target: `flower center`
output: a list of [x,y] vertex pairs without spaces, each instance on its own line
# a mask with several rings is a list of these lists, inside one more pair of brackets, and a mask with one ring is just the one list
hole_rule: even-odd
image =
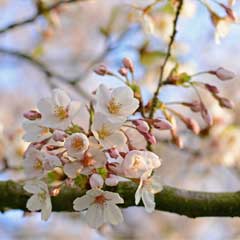
[[49,128],[45,127],[42,127],[40,133],[41,136],[45,135],[49,133]]
[[86,154],[84,158],[83,158],[81,162],[82,162],[83,166],[86,167],[93,166],[96,162],[91,155]]
[[110,135],[111,135],[111,133],[105,126],[101,126],[103,127],[98,131],[98,134],[100,139],[104,139]]
[[102,205],[104,204],[107,199],[106,199],[104,195],[98,195],[100,196],[96,196],[95,201],[95,203]]
[[135,156],[133,161],[133,165],[132,166],[134,170],[136,170],[140,168],[142,164],[141,157],[139,156]]
[[44,201],[46,198],[46,193],[45,192],[42,192],[38,193],[38,196],[41,201]]
[[34,169],[37,170],[41,170],[43,168],[43,164],[41,160],[40,159],[36,159],[36,161],[34,165]]
[[75,138],[74,140],[73,138],[72,144],[71,144],[73,148],[77,150],[81,150],[83,148],[84,144],[83,140],[80,138]]
[[121,104],[116,102],[116,101],[113,97],[109,102],[108,107],[108,111],[112,114],[118,114],[121,108]]
[[63,120],[67,118],[68,118],[68,113],[67,109],[66,109],[62,106],[56,106],[54,111],[55,115],[59,120]]

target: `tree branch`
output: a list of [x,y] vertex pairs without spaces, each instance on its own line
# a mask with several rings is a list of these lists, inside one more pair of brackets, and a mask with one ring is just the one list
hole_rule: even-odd
[[[187,216],[192,218],[199,217],[229,217],[240,216],[240,192],[225,192],[221,193],[205,192],[189,191],[175,188],[168,186],[164,186],[164,190],[161,192],[155,195],[156,206],[156,210],[165,211]],[[0,182],[0,208],[3,212],[8,209],[17,209],[26,210],[26,203],[30,195],[25,191],[20,183],[16,183],[12,181],[7,181],[5,182]],[[56,197],[52,197],[53,211],[73,211],[73,200],[85,194],[85,189],[63,187],[60,194]],[[125,202],[122,207],[126,207],[135,206],[134,197],[137,185],[133,183],[122,183],[115,187],[108,188],[107,190],[119,192],[118,193],[123,197]]]
[[21,21],[15,22],[1,29],[0,30],[0,34],[4,33],[8,31],[24,25],[25,25],[35,22],[37,18],[45,13],[49,12],[59,7],[60,5],[72,3],[79,1],[88,1],[86,0],[61,0],[43,9],[38,9],[35,14],[30,17],[26,19]]
[[156,109],[155,109],[157,105],[159,92],[161,87],[163,83],[163,79],[164,73],[165,68],[168,61],[171,56],[171,52],[172,48],[177,32],[177,25],[180,14],[183,4],[183,0],[179,0],[175,16],[173,23],[173,29],[168,46],[166,55],[164,59],[163,63],[160,68],[160,74],[156,91],[154,93],[152,104],[149,116],[152,119],[154,114]]

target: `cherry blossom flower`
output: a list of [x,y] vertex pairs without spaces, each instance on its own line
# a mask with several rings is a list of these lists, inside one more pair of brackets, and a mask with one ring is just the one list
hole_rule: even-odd
[[68,155],[74,157],[82,157],[84,153],[88,149],[89,145],[89,141],[86,135],[81,133],[76,133],[74,134],[73,134],[67,138],[64,144],[64,146],[67,150]]
[[81,211],[87,209],[86,218],[87,223],[92,227],[94,228],[98,228],[99,227],[105,223],[109,223],[115,225],[120,223],[123,221],[123,217],[120,209],[115,205],[124,203],[124,201],[120,196],[118,193],[108,192],[110,191],[104,191],[97,189],[92,189],[88,191],[85,193],[87,194],[82,197],[75,199],[73,203],[74,204],[73,208],[77,211]]
[[87,151],[84,155],[80,160],[73,161],[65,164],[63,170],[64,168],[64,172],[68,177],[72,178],[74,178],[80,173],[86,175],[90,175],[93,171],[95,169],[104,167],[106,163],[106,156],[102,148],[95,139],[94,137],[90,137],[89,140],[89,147]]
[[104,181],[101,175],[99,174],[93,173],[95,174],[92,174],[89,180],[89,181],[91,188],[102,188],[104,184]]
[[126,142],[127,140],[124,134],[118,130],[121,128],[121,123],[117,122],[113,122],[105,115],[99,112],[98,111],[95,115],[94,121],[92,127],[92,132],[101,145],[106,149],[109,149],[115,147],[119,147],[123,146]]
[[147,172],[151,173],[153,169],[160,167],[161,163],[161,161],[157,155],[149,151],[143,151],[133,150],[129,152],[128,152],[123,161],[122,166],[124,174],[126,177],[135,178],[139,178],[144,174]]
[[41,126],[41,123],[37,120],[33,121],[26,121],[23,123],[23,127],[25,131],[25,136],[24,134],[23,139],[27,142],[40,142],[49,138],[52,136],[52,133],[51,133],[49,128],[47,127]]
[[137,206],[142,198],[146,211],[150,213],[151,212],[153,212],[155,208],[155,204],[154,195],[155,194],[159,192],[163,189],[159,176],[158,177],[155,173],[152,177],[149,177],[149,173],[146,173],[141,177],[139,185],[135,194],[135,203]]
[[28,178],[36,178],[41,177],[44,175],[45,171],[51,170],[56,167],[59,166],[61,166],[61,162],[58,157],[54,155],[50,155],[40,151],[37,149],[31,146],[27,149],[26,154],[24,161],[24,169],[25,173]]
[[41,219],[45,221],[49,219],[52,209],[51,199],[50,197],[48,188],[47,184],[41,181],[29,181],[24,185],[24,189],[28,192],[34,194],[28,199],[27,204],[27,208],[31,211],[37,211],[41,210]]
[[109,90],[105,85],[101,84],[98,89],[97,92],[97,99],[96,112],[100,112],[105,114],[113,120],[120,121],[125,121],[129,115],[133,114],[137,109],[139,105],[139,101],[135,98],[132,89],[126,86],[116,88],[112,90]]
[[54,89],[53,93],[51,98],[44,98],[39,101],[38,106],[40,112],[42,116],[41,120],[41,124],[48,127],[53,128],[64,130],[70,125],[72,121],[76,116],[78,112],[80,107],[80,103],[76,101],[72,101],[69,97],[63,90],[59,89]]

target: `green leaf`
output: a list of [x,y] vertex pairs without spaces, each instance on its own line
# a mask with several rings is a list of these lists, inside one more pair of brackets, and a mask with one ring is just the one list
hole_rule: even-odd
[[82,174],[78,176],[77,176],[74,181],[76,185],[80,187],[81,188],[85,188],[88,183],[88,177],[86,175],[82,175]]

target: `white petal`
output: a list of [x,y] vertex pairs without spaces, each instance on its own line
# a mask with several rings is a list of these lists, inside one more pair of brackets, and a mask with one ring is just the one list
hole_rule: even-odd
[[103,212],[103,208],[96,204],[92,204],[94,205],[91,205],[86,214],[86,220],[87,222],[91,227],[96,228],[101,227],[99,226],[103,225],[104,221]]
[[115,205],[116,204],[107,203],[106,205],[105,203],[104,210],[104,222],[113,224],[114,225],[118,224],[122,222],[123,222],[123,216],[121,211],[120,208]]
[[48,189],[47,185],[43,182],[35,180],[31,181],[29,181],[24,185],[24,189],[28,192],[31,193],[36,194],[42,191],[46,191],[47,190],[48,192]]
[[28,199],[26,207],[31,211],[36,211],[40,210],[42,206],[42,202],[40,200],[37,195],[34,195],[32,196]]
[[143,183],[142,178],[135,193],[135,204],[138,205],[142,197],[142,185]]
[[118,193],[117,193],[106,191],[105,190],[104,195],[106,198],[107,199],[109,199],[108,203],[109,202],[110,202],[114,204],[123,204],[124,202],[123,197],[122,199]]
[[45,201],[43,207],[42,205],[41,218],[42,220],[47,221],[51,214],[52,210],[52,206],[50,197],[47,197]]
[[76,114],[81,114],[80,110],[81,104],[79,101],[72,101],[69,106],[69,117],[70,115],[71,119],[73,119],[78,115]]
[[59,89],[54,89],[53,92],[53,100],[55,104],[55,105],[60,106],[66,107],[70,104],[71,100],[70,98],[63,90]]
[[73,162],[65,164],[63,169],[65,174],[70,178],[75,178],[77,175],[78,171],[80,171],[82,167],[81,163],[77,162]]
[[114,133],[108,137],[101,141],[101,142],[106,150],[107,149],[114,147],[119,148],[123,146],[127,141],[127,138],[126,137],[122,132],[118,131]]
[[79,211],[85,210],[86,209],[93,203],[95,199],[92,197],[88,195],[85,195],[79,198],[76,198],[73,203],[74,204],[73,206],[74,210]]
[[151,193],[147,191],[142,191],[142,198],[146,211],[150,213],[154,211],[155,207],[155,205],[154,194]]
[[54,109],[54,106],[52,102],[51,98],[44,98],[40,99],[37,106],[40,112],[45,115],[51,115]]

